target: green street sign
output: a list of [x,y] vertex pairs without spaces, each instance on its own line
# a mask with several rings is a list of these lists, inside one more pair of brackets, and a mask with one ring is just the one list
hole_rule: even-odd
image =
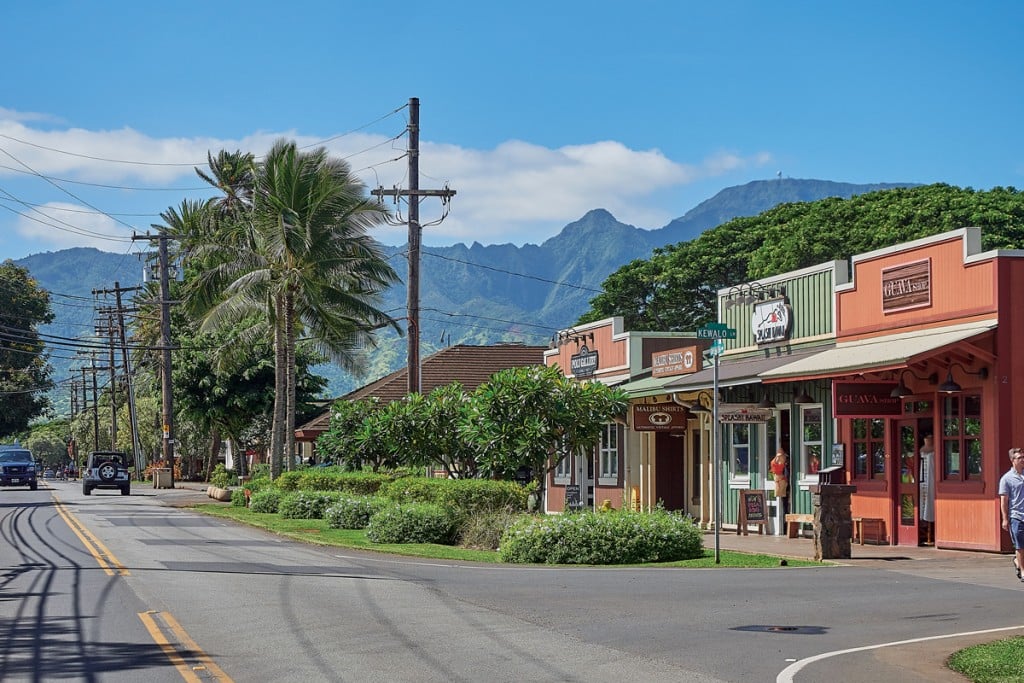
[[705,326],[697,330],[697,338],[702,339],[737,339],[737,330],[720,323],[710,323]]

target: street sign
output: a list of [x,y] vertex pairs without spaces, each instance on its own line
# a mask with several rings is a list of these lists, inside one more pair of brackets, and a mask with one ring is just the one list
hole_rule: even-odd
[[708,354],[712,357],[720,356],[724,352],[725,348],[724,343],[721,339],[715,339],[710,345],[708,349]]
[[737,339],[737,330],[734,328],[730,328],[721,323],[710,323],[697,330],[697,338],[702,339]]

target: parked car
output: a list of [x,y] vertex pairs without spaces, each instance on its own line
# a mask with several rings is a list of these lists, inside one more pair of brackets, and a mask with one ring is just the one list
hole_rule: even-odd
[[94,451],[89,453],[85,467],[82,472],[83,495],[90,495],[93,489],[119,489],[122,495],[130,495],[130,460],[128,455],[122,452],[110,451]]
[[44,470],[43,475],[44,479],[54,479],[56,476],[54,469],[48,468]]
[[30,450],[16,444],[14,445],[0,445],[0,486],[27,486],[32,490],[37,490],[38,485],[35,460]]

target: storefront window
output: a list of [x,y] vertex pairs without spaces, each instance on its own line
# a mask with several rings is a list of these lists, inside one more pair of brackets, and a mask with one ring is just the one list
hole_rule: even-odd
[[559,449],[560,457],[554,469],[554,481],[558,484],[566,484],[571,483],[572,465],[572,458],[568,450],[563,447]]
[[982,473],[982,447],[981,396],[976,394],[949,395],[942,400],[942,427],[941,434],[942,476],[945,480],[960,481],[980,480]]
[[619,458],[618,453],[618,425],[611,423],[604,425],[601,436],[599,460],[600,464],[599,478],[602,484],[607,483],[603,480],[611,480],[611,484],[617,483]]
[[851,420],[853,437],[854,479],[884,479],[886,475],[886,457],[884,444],[885,430],[885,420],[880,418],[869,419],[861,418]]
[[750,434],[750,429],[749,425],[743,424],[736,424],[731,426],[731,445],[730,460],[732,476],[737,477],[749,476]]
[[818,406],[805,407],[801,406],[801,444],[802,460],[805,476],[816,476],[821,467],[823,448],[823,441],[822,408]]

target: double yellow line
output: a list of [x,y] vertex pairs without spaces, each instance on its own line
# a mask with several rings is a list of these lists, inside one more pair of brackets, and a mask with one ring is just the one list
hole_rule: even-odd
[[[153,640],[161,649],[184,680],[190,683],[200,683],[204,681],[218,681],[222,683],[233,683],[232,679],[208,656],[169,613],[150,610],[137,614]],[[92,532],[66,508],[57,495],[52,495],[57,511],[104,571],[110,576],[129,576],[130,572]]]
[[52,494],[56,510],[76,535],[80,539],[87,550],[96,560],[102,569],[110,576],[129,576],[130,572],[97,537],[93,534],[65,507],[56,494]]

